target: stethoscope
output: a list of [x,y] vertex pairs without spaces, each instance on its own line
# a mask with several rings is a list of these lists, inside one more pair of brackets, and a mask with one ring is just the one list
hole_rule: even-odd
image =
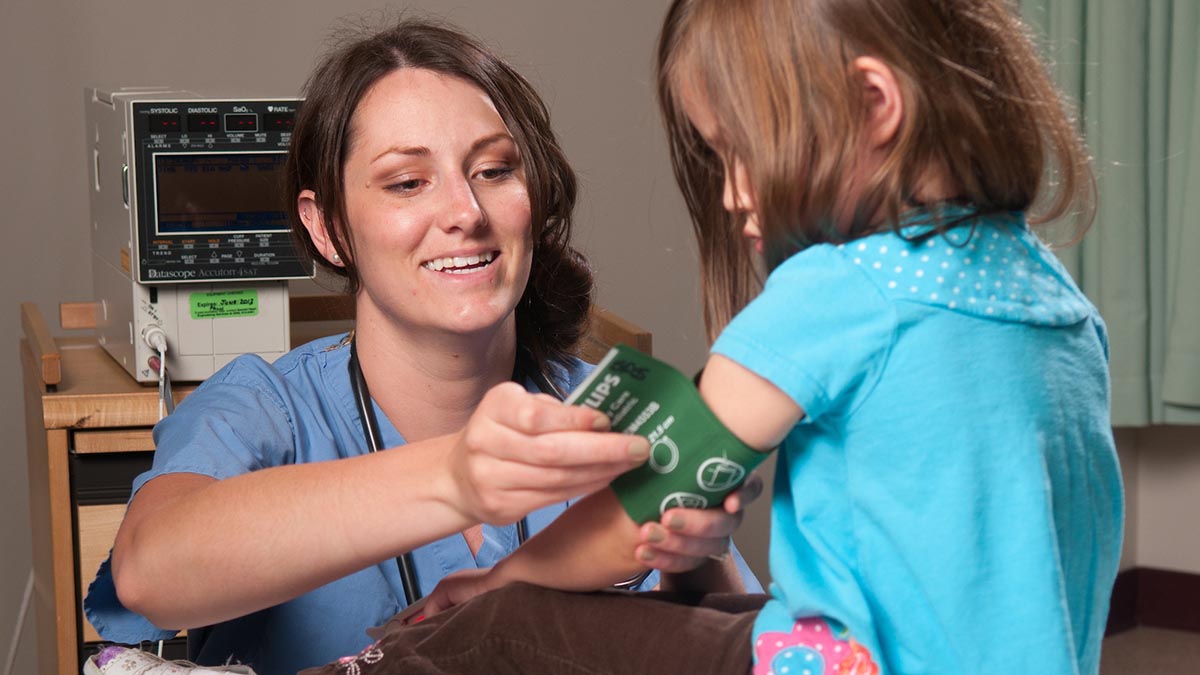
[[[364,434],[367,441],[369,452],[375,453],[384,448],[370,393],[357,356],[356,341],[351,337],[349,364],[350,378]],[[523,374],[528,376],[539,390],[563,401],[566,395],[537,368],[531,367],[530,360],[523,350],[519,350],[512,380],[520,382]],[[414,560],[411,551],[398,556],[396,560],[406,601],[410,605],[422,597],[417,580]],[[523,518],[516,523],[518,545],[523,544],[528,537],[528,529],[527,518]]]

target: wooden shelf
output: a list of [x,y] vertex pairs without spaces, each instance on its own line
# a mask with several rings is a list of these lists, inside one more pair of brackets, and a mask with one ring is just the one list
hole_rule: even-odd
[[[69,338],[59,341],[62,366],[62,381],[54,390],[43,392],[43,426],[47,429],[75,429],[152,426],[159,418],[159,397],[157,386],[141,384],[128,375],[96,342],[94,338]],[[194,389],[196,385],[172,386],[174,399],[178,402]]]

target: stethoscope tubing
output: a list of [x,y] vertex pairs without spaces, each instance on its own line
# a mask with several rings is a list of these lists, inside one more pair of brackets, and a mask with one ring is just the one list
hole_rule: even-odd
[[[376,453],[383,449],[383,444],[381,434],[368,387],[357,356],[356,341],[352,337],[350,344],[349,370],[351,383],[369,453]],[[396,558],[406,602],[409,606],[423,597],[419,588],[413,555],[409,550]],[[540,390],[562,400],[561,392],[539,371],[534,381]],[[524,544],[528,537],[527,519],[523,517],[516,524],[518,545]]]
[[[355,342],[352,338],[350,345],[350,364],[351,382],[369,452],[376,453],[382,449],[382,442],[377,420],[366,383],[357,356]],[[406,602],[410,605],[422,597],[416,581],[415,562],[411,552],[406,552],[396,558]]]

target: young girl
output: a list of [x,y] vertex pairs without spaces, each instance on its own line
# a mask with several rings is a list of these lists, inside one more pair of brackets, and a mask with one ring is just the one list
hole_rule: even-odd
[[[659,86],[674,165],[700,241],[708,327],[716,338],[699,390],[718,418],[752,448],[780,448],[772,514],[772,597],[753,621],[752,650],[735,650],[750,628],[741,615],[704,635],[685,632],[700,609],[650,614],[681,638],[654,640],[655,661],[620,636],[646,627],[647,604],[576,595],[553,629],[567,636],[558,650],[546,632],[526,639],[547,661],[519,661],[528,672],[574,672],[563,663],[586,665],[590,672],[684,672],[698,662],[728,673],[731,651],[756,673],[1095,673],[1121,543],[1122,489],[1109,421],[1106,331],[1099,316],[1029,225],[1090,209],[1091,174],[1073,123],[1011,2],[1003,0],[674,0],[659,48]],[[609,490],[600,490],[490,571],[447,579],[425,606],[425,615],[515,580],[566,589],[599,588],[645,562],[621,557],[640,533]],[[411,628],[481,616],[481,602],[548,604],[546,594],[508,590]],[[752,298],[756,263],[770,271],[761,293]],[[588,621],[610,654],[589,647]],[[378,644],[382,655],[400,644]]]

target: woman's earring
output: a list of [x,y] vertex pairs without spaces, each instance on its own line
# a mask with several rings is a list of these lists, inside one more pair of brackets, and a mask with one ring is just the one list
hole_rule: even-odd
[[336,265],[341,265],[342,261],[339,254],[335,252],[332,256],[332,262]]

